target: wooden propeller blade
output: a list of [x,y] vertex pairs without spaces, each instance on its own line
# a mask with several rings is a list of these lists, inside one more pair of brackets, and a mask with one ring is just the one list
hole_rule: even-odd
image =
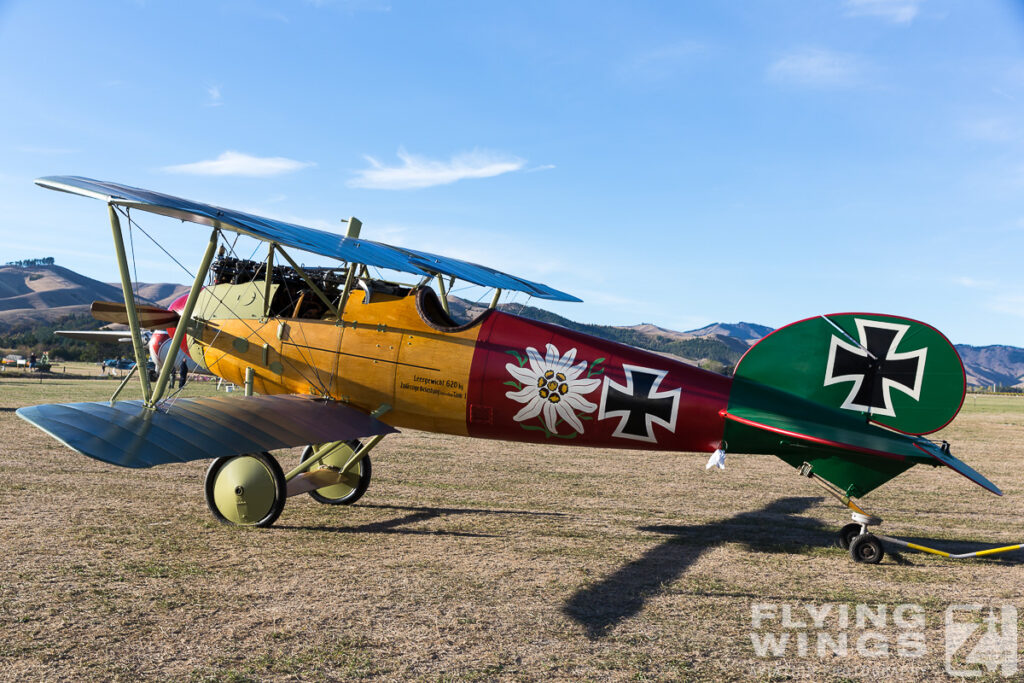
[[[136,306],[136,310],[141,328],[154,329],[162,329],[178,324],[179,314],[159,307],[142,305]],[[94,318],[101,321],[125,324],[129,323],[126,304],[120,302],[94,301],[91,306],[91,313]]]

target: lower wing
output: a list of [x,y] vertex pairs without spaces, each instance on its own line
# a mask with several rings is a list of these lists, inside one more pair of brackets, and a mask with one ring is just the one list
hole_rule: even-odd
[[335,441],[396,432],[394,428],[354,408],[334,401],[299,395],[194,398],[163,402],[153,411],[140,401],[100,402],[37,405],[18,409],[18,416],[38,427],[74,450],[92,458],[120,466],[137,468]]

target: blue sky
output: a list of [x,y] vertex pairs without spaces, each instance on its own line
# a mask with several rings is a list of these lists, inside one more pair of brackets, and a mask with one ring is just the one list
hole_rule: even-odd
[[[586,303],[547,306],[576,320],[612,324],[649,322],[675,329],[742,320],[777,326],[818,313],[855,310],[894,313],[929,321],[958,343],[1024,345],[1024,8],[1015,2],[923,0],[826,0],[802,2],[429,2],[375,1],[39,2],[0,0],[0,261],[45,256],[94,278],[116,280],[105,209],[98,202],[35,188],[34,177],[69,173],[129,184],[341,232],[340,218],[359,216],[365,237],[465,258],[535,279],[581,296]],[[146,216],[144,226],[190,268],[199,260],[206,230]],[[139,278],[145,281],[185,281],[182,271],[141,240],[135,244]]]

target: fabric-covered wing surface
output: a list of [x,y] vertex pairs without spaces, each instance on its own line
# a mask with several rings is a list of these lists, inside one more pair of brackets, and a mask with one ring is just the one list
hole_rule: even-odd
[[75,176],[55,176],[36,179],[36,183],[43,187],[100,199],[104,201],[201,224],[242,233],[260,239],[342,260],[421,275],[443,274],[484,286],[525,292],[537,298],[565,301],[581,301],[578,298],[550,287],[468,262],[428,253],[404,249],[368,240],[351,238],[323,231],[214,206],[138,188]]
[[16,414],[53,436],[74,450],[93,458],[120,466],[136,468],[334,441],[395,432],[393,427],[344,404],[300,395],[253,396],[185,399],[162,403],[156,411],[147,410],[141,401],[101,402],[38,405],[19,409]]

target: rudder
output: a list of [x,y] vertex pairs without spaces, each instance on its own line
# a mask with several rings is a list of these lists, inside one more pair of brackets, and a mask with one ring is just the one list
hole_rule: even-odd
[[824,405],[863,415],[871,421],[906,434],[927,434],[943,428],[957,415],[965,396],[966,378],[960,357],[948,339],[933,327],[912,319],[880,314],[841,313],[806,319],[779,329],[765,337],[742,357],[735,370],[736,378],[757,382]]

